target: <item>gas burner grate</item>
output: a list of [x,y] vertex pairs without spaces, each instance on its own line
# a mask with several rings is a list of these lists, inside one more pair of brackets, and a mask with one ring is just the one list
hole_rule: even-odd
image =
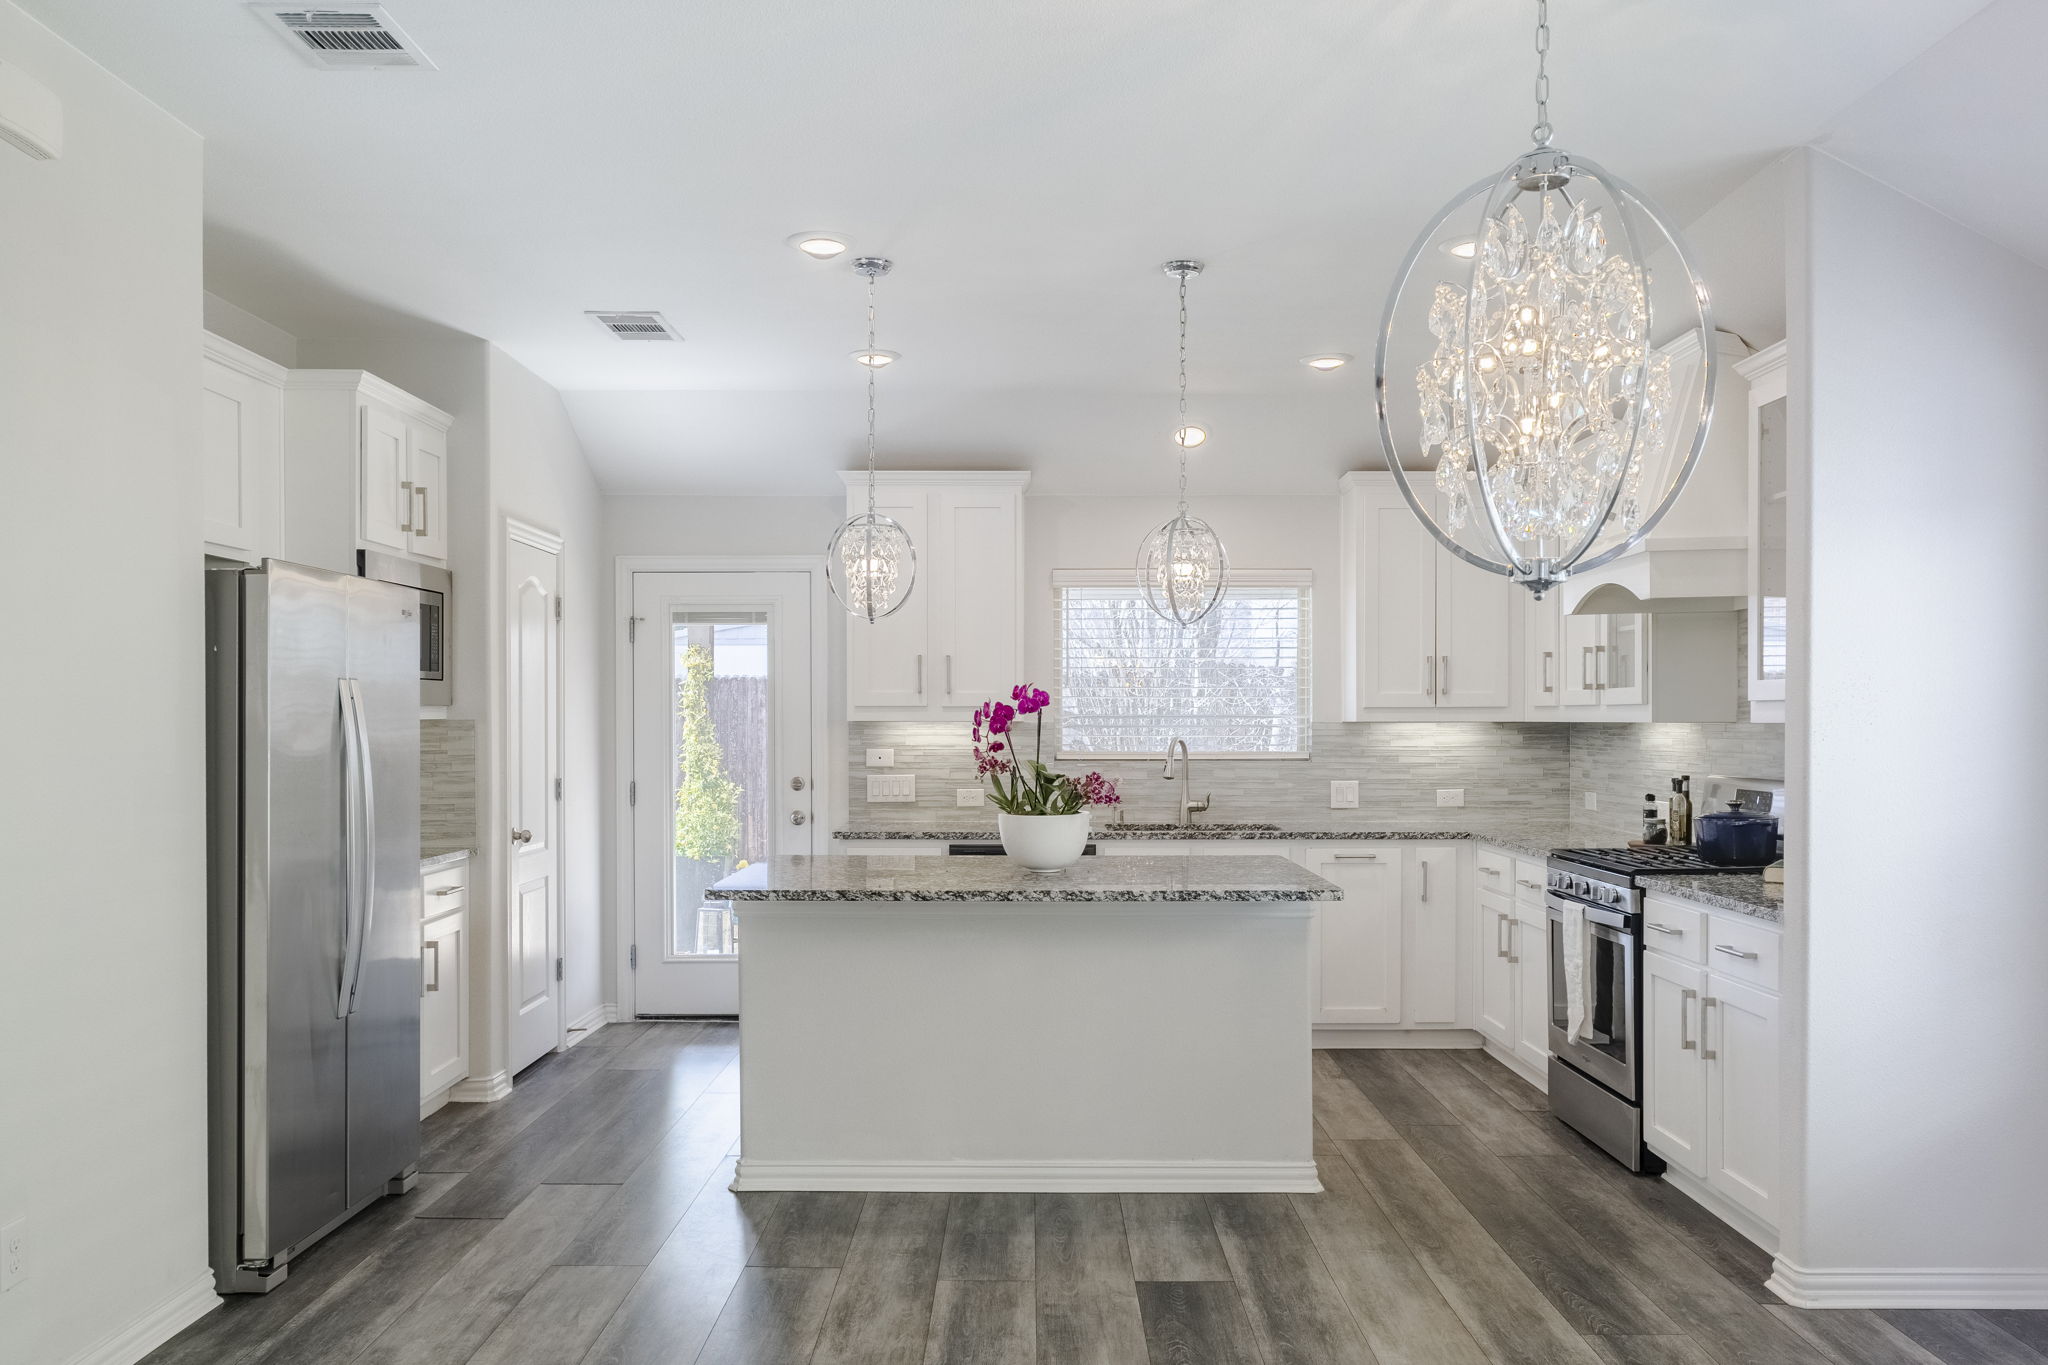
[[1552,861],[1565,861],[1627,875],[1686,874],[1714,874],[1758,871],[1757,867],[1732,867],[1708,863],[1691,848],[1683,846],[1650,846],[1646,847],[1558,849],[1551,852]]

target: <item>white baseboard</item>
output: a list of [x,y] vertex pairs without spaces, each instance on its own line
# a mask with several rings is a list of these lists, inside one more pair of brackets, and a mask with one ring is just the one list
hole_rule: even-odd
[[424,1120],[445,1107],[450,1101],[452,1091],[458,1083],[454,1083],[422,1101],[420,1108],[420,1118]]
[[1502,1047],[1490,1039],[1483,1039],[1481,1050],[1522,1079],[1547,1095],[1548,1071],[1534,1071],[1512,1051]]
[[2048,1270],[1958,1269],[1888,1269],[1860,1268],[1825,1270],[1803,1268],[1777,1257],[1766,1287],[1794,1307],[1805,1309],[2048,1309]]
[[1661,1178],[1669,1185],[1685,1195],[1762,1250],[1775,1254],[1778,1247],[1777,1231],[1699,1179],[1674,1167],[1667,1167]]
[[1405,1029],[1382,1026],[1340,1026],[1318,1025],[1312,1029],[1312,1046],[1317,1049],[1478,1049],[1483,1039],[1476,1031],[1464,1029]]
[[219,1308],[222,1300],[215,1290],[214,1275],[209,1270],[132,1322],[103,1338],[70,1358],[66,1365],[133,1365],[196,1321]]
[[762,1190],[803,1191],[1035,1192],[1314,1193],[1321,1191],[1313,1162],[1159,1162],[1129,1161],[800,1163],[758,1161],[740,1157],[731,1189],[741,1192]]
[[469,1103],[488,1103],[504,1098],[512,1092],[513,1086],[512,1078],[508,1073],[501,1071],[484,1077],[472,1077],[456,1083],[447,1091],[447,1098],[454,1101]]
[[592,1033],[606,1024],[617,1021],[617,1010],[615,1004],[601,1003],[567,1025],[568,1038],[567,1046],[572,1047],[584,1040]]

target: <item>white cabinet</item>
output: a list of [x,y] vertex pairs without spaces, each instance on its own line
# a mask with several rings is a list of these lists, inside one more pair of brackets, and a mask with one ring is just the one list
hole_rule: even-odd
[[1410,1028],[1453,1027],[1460,1025],[1461,906],[1458,848],[1450,844],[1407,844],[1404,857],[1404,1006],[1402,1022]]
[[445,1103],[449,1089],[468,1076],[468,982],[466,930],[466,888],[469,866],[466,860],[425,873],[421,958],[420,1070],[422,1115]]
[[1547,911],[1540,900],[1534,903],[1518,897],[1510,933],[1510,964],[1516,976],[1516,1024],[1513,1053],[1528,1073],[1541,1076],[1548,1072],[1551,1007]]
[[[1726,722],[1735,720],[1738,659],[1736,614],[1722,611],[1599,614],[1539,613],[1530,616],[1532,672],[1539,666],[1557,677],[1557,700],[1538,702],[1532,690],[1529,717],[1586,722]],[[1555,649],[1555,665],[1541,661]],[[1555,711],[1537,709],[1555,704]]]
[[283,554],[289,559],[352,574],[358,547],[438,562],[447,558],[447,435],[453,420],[448,414],[361,370],[296,370],[286,378],[284,463],[285,479]]
[[[1644,1127],[1646,1144],[1679,1173],[1768,1229],[1777,1227],[1779,1176],[1779,996],[1755,982],[1774,981],[1779,932],[1745,917],[1706,914],[1651,899],[1645,917],[1687,927],[1700,920],[1715,951],[1704,951],[1707,966],[1689,959],[1705,945],[1675,945],[1675,953],[1652,950],[1644,954],[1645,1066]],[[1715,966],[1726,956],[1727,970]]]
[[[900,521],[912,539],[918,558],[917,582],[900,610],[873,624],[848,618],[848,708],[852,718],[906,718],[970,709],[991,698],[1004,698],[1020,678],[1023,605],[1022,535],[1023,493],[1030,475],[1020,472],[890,472],[877,475],[876,511]],[[845,472],[849,517],[867,510],[866,474]]]
[[201,364],[201,483],[206,554],[254,563],[276,552],[285,369],[221,338],[203,332]]
[[1474,856],[1479,885],[1474,898],[1477,913],[1472,923],[1479,961],[1474,1018],[1475,1028],[1528,1077],[1538,1081],[1546,1074],[1549,1055],[1550,998],[1547,913],[1544,901],[1544,870],[1541,864],[1493,848],[1481,847]]
[[1752,721],[1783,721],[1787,678],[1788,606],[1788,448],[1787,353],[1782,341],[1737,364],[1735,368],[1748,382],[1749,513],[1748,691]]
[[1520,688],[1523,588],[1458,560],[1438,544],[1409,507],[1389,473],[1351,473],[1342,479],[1341,570],[1346,637],[1344,719],[1400,719],[1403,712],[1422,713],[1409,718],[1448,718],[1442,713],[1455,710],[1459,719],[1515,719]]
[[1326,1025],[1397,1024],[1403,1022],[1403,859],[1400,844],[1389,843],[1379,847],[1311,847],[1303,858],[1308,869],[1343,888],[1343,901],[1315,903],[1311,929],[1310,994],[1313,1023]]

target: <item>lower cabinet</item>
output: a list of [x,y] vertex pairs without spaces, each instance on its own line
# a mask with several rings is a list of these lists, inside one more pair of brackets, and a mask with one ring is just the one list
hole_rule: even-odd
[[460,863],[425,875],[420,987],[421,1003],[421,1097],[423,1114],[441,1106],[450,1088],[469,1076],[467,960],[465,889],[467,863]]
[[1311,1021],[1320,1026],[1376,1026],[1421,1029],[1460,1027],[1462,1022],[1461,915],[1460,865],[1456,845],[1376,841],[1369,844],[1309,844],[1297,854],[1305,867],[1344,889],[1343,901],[1317,903],[1311,930]]
[[1543,900],[1542,866],[1495,849],[1480,848],[1475,856],[1481,884],[1475,896],[1477,912],[1474,928],[1479,953],[1474,1027],[1535,1078],[1545,1075],[1549,1057],[1550,997],[1547,914]]

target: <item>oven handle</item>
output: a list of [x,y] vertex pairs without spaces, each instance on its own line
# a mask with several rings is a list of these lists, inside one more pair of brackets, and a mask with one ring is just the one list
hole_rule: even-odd
[[[1619,931],[1632,941],[1636,937],[1630,929],[1627,917],[1621,913],[1611,909],[1577,901],[1589,924]],[[1550,893],[1545,897],[1549,918],[1561,920],[1563,909],[1566,905],[1576,903],[1554,893]]]

